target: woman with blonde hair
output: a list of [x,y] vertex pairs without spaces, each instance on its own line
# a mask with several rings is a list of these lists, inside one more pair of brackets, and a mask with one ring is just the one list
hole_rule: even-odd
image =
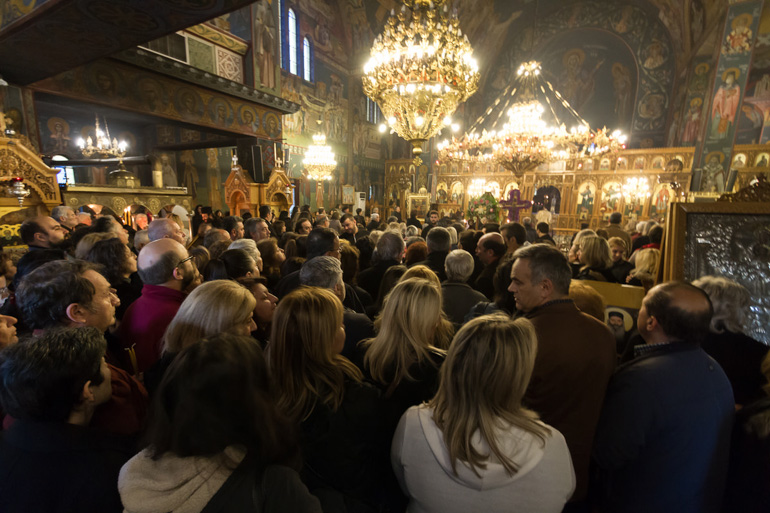
[[710,332],[700,347],[719,363],[731,383],[736,404],[745,405],[765,396],[762,389],[766,382],[761,368],[763,360],[768,353],[768,346],[745,334],[747,326],[747,316],[751,303],[751,297],[748,290],[742,285],[725,277],[711,276],[703,276],[692,283],[702,289],[710,298],[714,312],[710,327]]
[[637,286],[643,286],[647,291],[655,285],[660,259],[660,250],[654,248],[640,249],[636,254],[635,263],[635,268],[629,274],[626,279],[627,284]]
[[161,359],[152,367],[145,372],[145,386],[151,394],[158,386],[166,370],[179,352],[202,339],[224,333],[248,336],[257,328],[253,318],[256,301],[251,292],[237,282],[230,280],[217,280],[206,282],[195,288],[184,300],[165,332]]
[[424,265],[415,265],[407,269],[399,281],[404,281],[413,278],[418,278],[426,280],[440,287],[440,281],[436,273],[428,267]]
[[526,319],[511,320],[507,315],[488,315],[469,321],[455,336],[442,370],[438,393],[429,403],[409,408],[400,421],[393,440],[391,455],[394,472],[409,500],[408,512],[440,511],[444,513],[479,511],[487,513],[518,511],[533,513],[560,512],[575,489],[575,476],[568,448],[562,433],[539,421],[536,414],[523,406],[522,401],[533,370],[537,346],[535,329]]
[[323,490],[319,495],[323,503],[330,495],[346,502],[349,507],[369,501],[378,494],[382,473],[376,456],[389,441],[381,425],[381,405],[377,389],[363,382],[363,375],[355,365],[339,354],[344,346],[343,309],[341,301],[331,290],[314,287],[302,287],[282,298],[273,316],[270,341],[267,351],[278,409],[300,425],[304,463],[303,475],[311,493]]
[[391,430],[395,428],[399,418],[407,408],[432,398],[437,389],[439,370],[444,361],[453,330],[452,324],[444,318],[440,284],[421,278],[402,278],[387,297],[382,311],[375,322],[376,337],[361,342],[360,347],[365,351],[362,368],[375,384],[380,387],[388,406],[386,422]]
[[616,283],[615,278],[611,271],[612,261],[610,249],[607,240],[601,237],[589,235],[581,238],[579,245],[579,260],[582,265],[578,274],[574,279],[581,280],[590,280]]

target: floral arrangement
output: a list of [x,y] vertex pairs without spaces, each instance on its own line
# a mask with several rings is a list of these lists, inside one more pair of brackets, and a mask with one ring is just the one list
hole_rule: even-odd
[[472,220],[476,218],[486,218],[487,222],[499,222],[499,202],[489,191],[479,197],[470,199],[468,208],[467,219]]

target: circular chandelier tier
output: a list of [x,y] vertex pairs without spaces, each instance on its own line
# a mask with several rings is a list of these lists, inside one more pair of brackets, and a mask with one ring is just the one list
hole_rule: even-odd
[[631,177],[626,179],[625,183],[622,186],[622,194],[626,201],[641,201],[650,197],[651,195],[650,185],[647,179],[643,177]]
[[[438,147],[440,160],[456,161],[496,162],[517,175],[548,162],[581,158],[597,157],[624,148],[626,138],[618,131],[610,132],[605,128],[594,130],[542,76],[540,64],[534,60],[521,65],[514,81],[461,138],[441,142]],[[488,125],[489,130],[480,128],[484,123]]]
[[94,129],[95,140],[89,135],[85,140],[81,138],[76,142],[83,156],[88,157],[95,155],[105,157],[113,156],[119,158],[122,166],[122,159],[126,154],[128,147],[128,143],[124,141],[118,141],[116,137],[111,139],[106,119],[104,118],[105,131],[101,130],[97,114],[95,117],[95,124]]
[[478,65],[473,57],[470,43],[460,28],[456,12],[449,15],[447,5],[439,9],[440,2],[424,0],[406,0],[399,13],[392,11],[384,30],[374,41],[370,59],[364,67],[363,86],[365,94],[379,105],[391,129],[413,145],[413,152],[418,162],[425,141],[439,132],[447,123],[451,123],[451,116],[459,105],[477,91],[479,78]]
[[334,154],[330,146],[326,145],[326,136],[322,133],[318,133],[313,136],[313,144],[310,145],[305,155],[303,164],[307,178],[311,180],[319,181],[332,179],[332,172],[336,169],[337,165]]

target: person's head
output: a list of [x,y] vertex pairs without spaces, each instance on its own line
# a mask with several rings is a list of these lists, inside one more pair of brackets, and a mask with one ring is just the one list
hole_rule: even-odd
[[493,282],[494,294],[493,299],[495,304],[504,311],[513,314],[516,310],[514,295],[508,290],[511,282],[511,270],[514,260],[510,253],[502,258],[498,265],[493,278]]
[[205,270],[210,260],[210,254],[208,250],[203,246],[195,246],[188,251],[189,256],[191,256],[196,268],[200,270]]
[[256,263],[246,250],[240,249],[228,249],[217,258],[209,260],[206,270],[206,281],[223,280],[234,280],[259,276],[259,271]]
[[85,256],[85,260],[102,266],[104,275],[110,284],[114,287],[126,280],[133,273],[137,271],[137,257],[131,250],[116,237],[112,237],[107,239],[96,242],[91,249]]
[[420,231],[417,227],[413,225],[409,225],[406,230],[405,238],[413,237],[416,237],[420,235]]
[[364,361],[372,378],[385,385],[398,384],[401,380],[409,377],[409,368],[414,362],[427,360],[432,352],[442,351],[449,342],[452,330],[447,328],[448,321],[443,318],[441,289],[437,283],[421,278],[409,278],[405,275],[395,286],[385,299],[382,311],[376,321],[377,335],[365,343],[366,351]]
[[407,266],[409,266],[415,263],[423,261],[427,258],[428,252],[428,248],[426,243],[421,241],[417,241],[409,245],[406,250],[404,262]]
[[0,375],[3,385],[0,389],[0,402],[5,413],[16,419],[37,422],[71,422],[87,426],[95,407],[111,399],[111,378],[109,369],[104,361],[106,343],[101,332],[95,328],[58,328],[48,330],[40,336],[6,348],[0,354]]
[[320,227],[324,228],[328,228],[330,223],[328,217],[324,214],[319,214],[313,224],[313,228],[317,228]]
[[205,233],[207,234],[203,236],[203,244],[210,252],[212,247],[215,244],[219,242],[224,242],[231,243],[230,236],[227,232],[218,228],[212,228]]
[[625,332],[625,323],[623,315],[618,311],[612,310],[607,315],[607,324],[613,328],[622,328]]
[[611,258],[614,263],[620,262],[626,258],[627,250],[626,243],[622,238],[618,237],[611,237],[608,241],[608,246],[609,244],[611,254]]
[[355,219],[353,215],[347,213],[342,216],[341,220],[341,225],[344,231],[349,234],[355,235],[358,231],[357,224]]
[[261,240],[256,244],[262,258],[264,273],[267,274],[274,274],[280,272],[280,268],[286,259],[285,251],[279,247],[276,240],[271,238]]
[[500,227],[500,232],[507,248],[507,252],[512,253],[527,241],[527,232],[523,225],[515,222],[507,223]]
[[164,334],[164,352],[177,353],[206,337],[210,337],[223,333],[247,336],[257,328],[252,318],[256,302],[251,292],[237,282],[230,280],[217,280],[201,284],[186,297]]
[[344,347],[345,337],[342,302],[331,290],[313,287],[301,287],[282,298],[273,317],[268,355],[269,363],[276,388],[278,408],[294,420],[304,419],[319,401],[336,411],[342,401],[346,377],[358,381],[362,380],[362,374],[352,363],[339,354]]
[[55,248],[64,241],[65,234],[59,222],[51,217],[45,216],[41,216],[33,218],[27,219],[20,225],[19,234],[23,242],[28,245],[45,248]]
[[400,263],[405,254],[405,243],[403,238],[399,234],[392,232],[385,232],[379,239],[376,246],[377,254],[380,261],[395,261]]
[[511,283],[508,290],[514,294],[517,309],[527,312],[552,300],[565,298],[568,294],[572,273],[567,260],[561,252],[553,246],[548,244],[535,244],[518,249],[514,255],[516,259],[511,270]]
[[522,219],[522,223],[525,228],[527,227],[531,227],[532,223],[532,221],[530,217],[525,217]]
[[428,217],[427,219],[429,224],[434,225],[438,222],[439,218],[439,215],[437,211],[433,210],[432,210],[428,213]]
[[635,262],[635,268],[632,274],[634,275],[642,273],[648,274],[654,277],[656,276],[661,255],[660,250],[653,248],[640,249],[636,255]]
[[622,221],[622,214],[619,212],[614,212],[610,215],[609,219],[609,223],[612,224],[616,225],[620,225]]
[[[455,335],[441,370],[438,392],[429,404],[433,411],[433,419],[441,430],[455,474],[458,460],[468,464],[476,474],[492,459],[503,466],[510,476],[520,470],[520,463],[511,458],[509,449],[498,442],[500,425],[514,426],[534,435],[543,446],[549,428],[537,422],[537,415],[523,406],[522,401],[532,375],[537,349],[537,339],[534,326],[524,318],[513,320],[508,316],[497,314],[479,317],[468,322]],[[473,440],[480,435],[490,449],[482,452],[475,450]]]
[[262,271],[263,264],[260,252],[255,241],[253,239],[245,237],[231,243],[228,249],[234,250],[238,249],[246,251],[256,264],[258,270]]
[[580,244],[580,262],[586,267],[596,269],[606,269],[612,266],[612,259],[608,243],[604,238],[597,236],[588,236],[581,239]]
[[572,245],[569,252],[569,258],[568,256],[570,262],[580,262],[581,245],[580,244],[581,240],[585,237],[592,236],[598,236],[594,230],[586,229],[581,229],[575,236],[573,240]]
[[474,271],[474,261],[472,256],[466,250],[453,250],[446,257],[444,265],[448,282],[465,283]]
[[63,326],[85,327],[90,326],[106,331],[115,321],[115,308],[120,302],[110,284],[98,271],[99,267],[87,262],[78,260],[72,261],[58,260],[44,264],[24,277],[16,292],[16,299],[28,327],[43,330]]
[[254,320],[259,329],[265,329],[271,324],[278,298],[269,292],[266,279],[262,277],[242,279],[238,281],[251,292],[256,302],[254,310]]
[[424,265],[415,265],[411,267],[404,273],[399,281],[403,281],[412,278],[418,278],[426,280],[432,283],[438,287],[440,287],[440,281],[436,273],[428,267]]
[[664,230],[662,226],[658,225],[654,225],[653,227],[649,229],[648,235],[651,244],[660,244],[662,240]]
[[538,236],[543,236],[549,233],[550,229],[550,227],[548,223],[544,222],[537,223],[536,230]]
[[136,225],[139,230],[143,230],[147,228],[148,226],[148,218],[146,214],[142,213],[137,213],[134,217],[134,218]]
[[17,318],[7,315],[0,315],[0,351],[10,345],[18,342],[18,338],[15,325],[17,322]]
[[443,227],[436,226],[429,230],[426,237],[426,242],[428,249],[428,253],[450,252],[451,247],[451,241],[449,233],[447,229]]
[[639,333],[647,344],[662,343],[672,341],[680,341],[692,343],[700,343],[707,334],[709,330],[713,313],[713,309],[707,293],[695,286],[684,282],[668,282],[652,288],[645,297],[638,315],[637,324]]
[[133,243],[134,248],[136,249],[137,253],[140,252],[143,247],[150,242],[149,238],[149,234],[147,229],[143,229],[136,232],[134,236]]
[[72,229],[79,223],[76,215],[72,208],[64,205],[55,206],[51,211],[51,218],[60,223],[60,225]]
[[224,218],[223,224],[223,228],[229,235],[231,240],[234,241],[243,238],[245,233],[244,228],[243,219],[239,216],[228,216]]
[[271,397],[269,373],[262,351],[252,338],[228,333],[218,334],[196,341],[174,358],[157,391],[158,400],[154,401],[149,414],[145,442],[157,459],[168,452],[183,458],[198,456],[209,457],[223,453],[228,446],[244,447],[258,468],[285,460],[292,447],[293,428],[277,413]]
[[378,222],[380,219],[379,213],[372,213],[371,216],[371,221],[374,222]]
[[308,235],[311,231],[313,229],[312,224],[310,220],[305,218],[300,218],[297,222],[295,226],[295,232],[299,235]]
[[[346,241],[341,241],[340,250],[340,257],[339,259],[342,270],[344,283],[355,284],[359,269],[359,263],[361,259],[361,252],[357,246],[351,244]],[[368,239],[368,237],[358,240]]]
[[300,270],[299,279],[301,285],[332,290],[338,298],[343,302],[345,298],[345,285],[343,281],[343,273],[339,259],[328,256],[320,256],[307,260]]
[[711,276],[703,276],[693,282],[693,285],[701,289],[708,295],[713,307],[713,315],[709,330],[715,333],[721,333],[726,330],[735,333],[742,333],[746,326],[747,314],[751,301],[751,297],[747,289],[742,285],[725,277]]
[[339,258],[340,252],[340,242],[338,234],[334,230],[327,228],[315,228],[308,234],[306,243],[307,259],[311,259],[318,256],[331,256]]
[[173,239],[167,238],[162,238],[146,245],[139,254],[137,265],[140,278],[144,284],[165,286],[176,290],[185,291],[198,279],[199,275],[198,271],[183,245]]
[[570,285],[569,290],[569,296],[574,302],[576,307],[581,311],[597,319],[602,322],[604,322],[605,303],[603,297],[594,289],[581,281],[573,280]]
[[[148,227],[148,234],[150,241],[155,241],[166,238],[172,239],[182,245],[185,245],[185,235],[180,226],[175,222],[169,218],[159,218],[153,220]],[[208,239],[208,235],[207,233],[206,239]]]
[[91,226],[93,221],[92,215],[90,213],[86,212],[80,212],[76,214],[76,215],[78,222],[78,224],[83,224],[87,226]]
[[501,233],[485,233],[478,241],[476,248],[476,254],[478,257],[480,262],[486,266],[496,263],[505,253],[507,248],[501,235]]
[[80,259],[85,259],[88,254],[97,242],[106,240],[116,238],[112,232],[97,232],[95,233],[89,233],[83,236],[78,242],[75,248],[75,258]]
[[477,239],[476,236],[477,231],[470,229],[462,231],[459,235],[458,240],[458,249],[462,249],[468,252],[473,255],[475,255],[477,243],[481,235]]
[[270,220],[272,216],[272,211],[270,206],[268,205],[264,205],[260,206],[258,211],[259,213],[259,217],[265,220],[270,221]]
[[112,215],[103,215],[94,222],[91,228],[91,233],[109,233],[120,239],[121,243],[128,244],[129,239],[128,232],[124,226],[117,221]]
[[260,217],[253,217],[245,222],[244,227],[247,236],[257,242],[270,237],[270,228],[267,224],[267,221]]

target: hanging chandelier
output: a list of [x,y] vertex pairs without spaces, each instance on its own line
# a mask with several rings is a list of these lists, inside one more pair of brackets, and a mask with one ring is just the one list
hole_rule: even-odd
[[489,188],[485,178],[474,178],[468,187],[468,198],[477,198],[482,196],[486,192],[488,192]]
[[119,141],[115,138],[110,139],[109,129],[105,117],[104,121],[105,131],[101,131],[98,116],[95,115],[95,142],[89,135],[85,141],[82,137],[78,141],[78,146],[85,157],[96,155],[104,157],[116,157],[120,159],[120,163],[122,166],[122,159],[125,155],[128,147],[127,141]]
[[[439,158],[447,161],[496,162],[517,175],[552,161],[598,157],[624,148],[626,138],[618,131],[609,133],[607,129],[592,130],[589,125],[552,86],[549,82],[542,77],[540,64],[534,60],[521,65],[514,81],[482,116],[476,121],[466,135],[439,144]],[[482,129],[480,134],[477,128],[491,120],[490,131]],[[503,114],[507,115],[507,122],[503,122]],[[549,120],[542,118],[546,114]]]
[[622,186],[622,194],[626,201],[633,202],[640,202],[650,197],[651,193],[648,180],[643,177],[631,177],[626,179],[625,183]]
[[326,145],[326,138],[325,134],[319,132],[313,136],[313,144],[310,145],[303,160],[303,164],[307,178],[316,181],[331,180],[333,171],[336,169],[337,165],[334,154],[330,146]]
[[364,67],[363,86],[365,94],[379,105],[391,129],[412,144],[417,167],[423,162],[420,158],[423,143],[451,122],[451,116],[459,105],[477,91],[479,78],[478,66],[472,55],[472,49],[468,40],[463,34],[455,11],[449,16],[445,0],[405,0],[398,15],[392,10],[383,33],[375,39],[371,52],[371,58]]

